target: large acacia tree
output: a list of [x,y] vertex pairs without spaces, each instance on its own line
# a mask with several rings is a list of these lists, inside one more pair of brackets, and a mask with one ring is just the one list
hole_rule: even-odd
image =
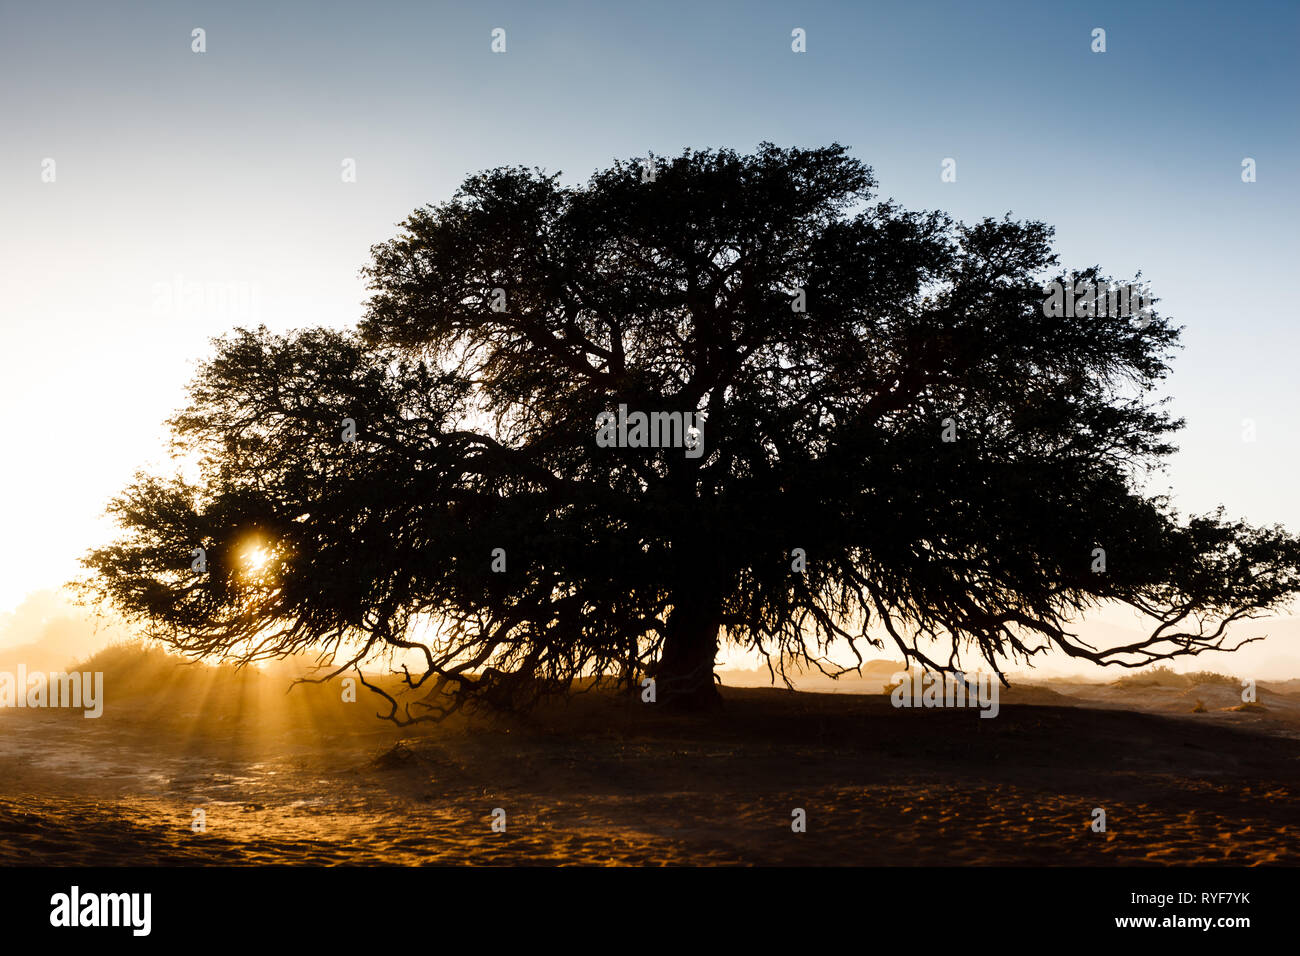
[[[991,219],[971,225],[873,200],[873,173],[839,146],[784,150],[765,143],[753,155],[691,150],[672,160],[617,162],[576,188],[540,171],[506,167],[468,178],[450,201],[413,212],[397,238],[373,247],[368,308],[358,330],[236,331],[218,342],[172,424],[178,453],[199,462],[198,480],[143,475],[111,505],[125,532],[119,542],[89,554],[90,587],[183,652],[248,660],[297,652],[321,652],[341,670],[391,648],[421,660],[405,677],[427,709],[392,706],[397,721],[438,716],[469,701],[511,704],[586,674],[612,675],[634,687],[654,675],[659,698],[704,705],[716,699],[712,667],[722,639],[761,652],[774,662],[820,660],[829,644],[886,647],[935,670],[1027,660],[1052,648],[1074,657],[1127,667],[1232,646],[1224,628],[1286,602],[1297,588],[1300,546],[1280,528],[1258,529],[1212,515],[1183,519],[1144,488],[1179,426],[1155,396],[1179,332],[1160,314],[1057,317],[1044,310],[1044,282],[1062,277],[1045,224]],[[703,415],[702,450],[599,446],[597,417],[616,408]],[[1112,601],[1150,615],[1150,636],[1122,647],[1090,647],[1071,628],[1085,610]],[[1107,280],[1096,267],[1076,272],[1079,283]]]

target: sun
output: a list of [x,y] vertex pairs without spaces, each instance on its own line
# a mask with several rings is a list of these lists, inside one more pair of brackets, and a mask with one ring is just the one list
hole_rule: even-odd
[[245,569],[252,572],[260,572],[265,569],[272,559],[272,553],[262,545],[255,545],[245,549],[243,556]]
[[276,550],[262,538],[258,537],[249,539],[238,549],[240,574],[247,579],[253,581],[265,578],[272,569],[276,558]]

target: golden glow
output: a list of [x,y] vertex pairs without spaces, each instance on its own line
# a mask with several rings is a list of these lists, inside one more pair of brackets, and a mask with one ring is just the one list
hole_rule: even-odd
[[243,557],[246,570],[257,573],[263,571],[273,556],[269,550],[261,546],[256,546],[245,549]]
[[277,551],[274,545],[259,536],[251,536],[238,547],[238,566],[242,577],[252,583],[266,583],[275,567],[277,556]]

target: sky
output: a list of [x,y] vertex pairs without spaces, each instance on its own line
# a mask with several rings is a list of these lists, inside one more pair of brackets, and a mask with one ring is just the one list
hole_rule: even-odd
[[[969,220],[1006,214],[1053,224],[1062,264],[1129,276],[1140,270],[1185,335],[1168,389],[1174,413],[1189,419],[1166,482],[1182,512],[1202,512],[1222,503],[1231,515],[1299,530],[1297,393],[1296,214],[1300,210],[1299,5],[1293,2],[873,3],[403,3],[96,2],[0,6],[0,411],[5,425],[0,485],[0,611],[78,574],[77,557],[112,533],[102,509],[138,468],[165,465],[164,419],[183,403],[185,385],[212,338],[238,325],[349,326],[361,317],[367,252],[418,205],[445,200],[468,174],[502,165],[540,166],[576,183],[617,157],[678,154],[683,148],[842,144],[874,168],[881,196]],[[956,159],[956,182],[940,181],[944,159]],[[806,31],[806,53],[791,51],[793,29]],[[1242,182],[1243,159],[1255,160],[1256,182]],[[492,52],[493,29],[505,30],[505,53]],[[1105,29],[1106,52],[1092,52],[1094,29]],[[206,52],[192,51],[194,29],[205,30]]]

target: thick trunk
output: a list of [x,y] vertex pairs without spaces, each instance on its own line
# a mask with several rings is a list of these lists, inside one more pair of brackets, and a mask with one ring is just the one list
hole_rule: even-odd
[[671,542],[674,575],[671,581],[672,605],[660,658],[655,671],[657,699],[676,710],[711,710],[721,705],[721,698],[714,681],[714,665],[718,647],[725,579],[719,572],[716,537],[711,533],[708,513],[697,499],[695,466],[688,461],[682,464],[686,470],[676,474],[680,499],[692,503],[676,516]]
[[714,665],[718,644],[719,622],[716,615],[691,604],[675,607],[671,617],[661,656],[655,671],[657,699],[673,707],[688,710],[706,710],[715,708],[722,703],[714,681]]

